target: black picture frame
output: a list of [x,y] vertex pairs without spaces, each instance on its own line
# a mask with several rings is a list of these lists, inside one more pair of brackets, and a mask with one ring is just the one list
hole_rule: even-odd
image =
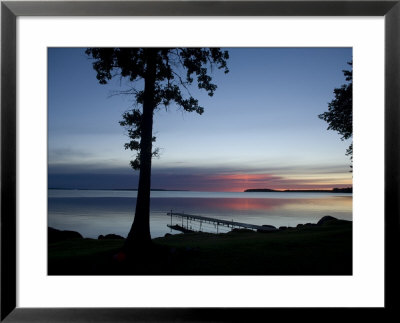
[[[371,319],[383,319],[389,312],[397,310],[396,293],[399,289],[399,221],[399,154],[400,66],[400,0],[388,1],[328,1],[319,0],[311,1],[262,1],[81,1],[1,1],[1,8],[1,318],[2,322],[130,322],[172,322],[206,321],[219,322],[248,321],[273,319],[289,315],[298,319],[319,320],[323,318],[343,319],[343,313],[338,313],[337,309],[267,308],[263,309],[249,308],[72,308],[17,308],[16,273],[16,184],[16,135],[16,20],[18,16],[383,16],[385,20],[385,221],[385,307],[372,309],[340,309],[348,314],[364,315]],[[309,310],[325,311],[321,314],[309,314]]]

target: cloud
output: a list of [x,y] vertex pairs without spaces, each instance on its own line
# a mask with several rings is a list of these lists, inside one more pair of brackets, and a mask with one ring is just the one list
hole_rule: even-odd
[[[159,166],[152,169],[152,188],[163,189],[203,191],[241,191],[252,188],[289,189],[329,189],[333,187],[346,187],[352,185],[352,176],[347,172],[343,172],[341,166],[335,167],[331,166],[319,167],[289,167],[265,169],[259,172],[253,169],[226,167],[210,167],[206,168],[194,167],[171,167],[163,168]],[[49,165],[49,187],[67,188],[137,188],[137,180],[139,172],[133,170],[128,166],[109,166],[113,163],[103,161],[98,163],[74,164],[62,163]]]
[[48,158],[50,163],[66,162],[74,160],[79,160],[86,159],[94,156],[90,153],[82,149],[82,150],[67,148],[52,148],[54,149],[49,149]]
[[127,162],[126,166],[121,166],[115,165],[102,161],[103,162],[91,163],[85,163],[87,164],[79,163],[66,163],[52,164],[48,165],[48,173],[51,174],[113,174],[117,174],[126,175],[137,172],[132,169]]
[[138,181],[138,175],[132,172],[133,173],[125,175],[119,174],[86,174],[82,173],[78,174],[48,174],[48,188],[89,189],[136,189]]

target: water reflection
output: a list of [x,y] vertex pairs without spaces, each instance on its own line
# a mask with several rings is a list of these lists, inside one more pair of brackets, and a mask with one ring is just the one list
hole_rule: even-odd
[[[164,235],[171,230],[166,226],[172,220],[166,215],[171,209],[175,212],[181,212],[261,225],[266,224],[277,226],[294,226],[300,223],[315,223],[323,216],[328,214],[341,219],[352,220],[352,196],[322,196],[318,198],[308,198],[306,194],[303,198],[235,198],[229,197],[225,198],[167,197],[151,197],[151,233],[153,238]],[[78,231],[86,237],[96,238],[101,234],[113,233],[126,236],[132,223],[136,201],[135,197],[122,197],[115,196],[111,197],[48,197],[48,225],[58,229]],[[179,219],[173,219],[174,222],[179,223]]]

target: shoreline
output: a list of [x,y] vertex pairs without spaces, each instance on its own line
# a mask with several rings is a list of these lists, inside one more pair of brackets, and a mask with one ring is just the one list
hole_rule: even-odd
[[[268,233],[274,233],[289,230],[295,230],[299,228],[303,228],[312,227],[322,226],[329,222],[338,223],[347,223],[352,224],[352,220],[339,219],[328,215],[322,217],[317,223],[313,223],[309,222],[305,223],[300,223],[295,226],[282,226],[276,227],[272,225],[260,225],[271,229],[269,230],[258,230],[242,228],[234,228],[230,231],[217,233],[215,232],[199,231],[188,229],[183,226],[177,224],[173,225],[167,224],[166,226],[171,229],[180,232],[178,233],[165,233],[164,236],[152,238],[152,240],[174,235],[199,233],[202,234],[216,235],[227,234],[233,232],[245,232]],[[52,227],[48,227],[48,236],[53,235],[58,235],[57,241],[80,238],[85,239],[91,239],[95,240],[108,239],[121,239],[125,240],[126,238],[121,236],[114,233],[103,234],[99,234],[97,239],[96,238],[84,237],[80,232],[72,230],[67,230],[57,229]]]

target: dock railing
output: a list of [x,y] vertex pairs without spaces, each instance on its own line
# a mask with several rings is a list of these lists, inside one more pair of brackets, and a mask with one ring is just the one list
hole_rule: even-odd
[[[172,211],[167,213],[171,218],[171,222],[170,227],[173,227],[173,217],[179,217],[182,219],[181,226],[184,229],[190,231],[189,226],[189,221],[196,221],[200,222],[200,229],[203,223],[207,223],[214,224],[218,234],[219,226],[227,227],[232,229],[237,228],[242,228],[247,229],[256,230],[260,232],[269,232],[278,230],[272,226],[267,226],[257,225],[245,223],[214,218],[197,215],[188,214],[184,213],[177,213]],[[184,226],[186,221],[186,227]]]

